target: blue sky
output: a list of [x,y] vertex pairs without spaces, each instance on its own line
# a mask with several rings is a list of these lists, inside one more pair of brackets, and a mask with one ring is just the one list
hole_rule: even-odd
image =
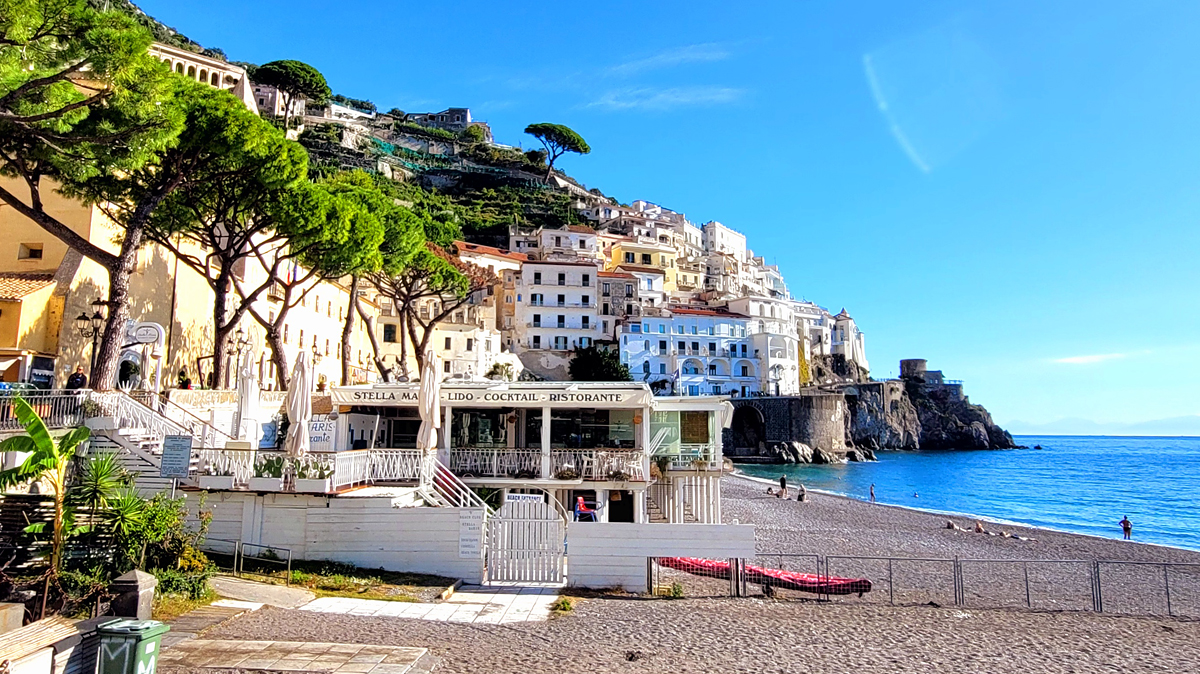
[[640,197],[686,213],[693,221],[719,220],[746,233],[754,250],[782,267],[793,293],[837,310],[845,305],[866,332],[873,376],[895,375],[900,357],[924,357],[950,377],[966,379],[968,393],[1003,423],[1040,424],[1066,418],[1125,424],[1200,413],[1200,264],[1200,70],[1200,2],[1031,2],[532,3],[490,2],[421,3],[144,0],[142,9],[207,46],[220,46],[234,59],[256,62],[295,57],[319,67],[336,92],[413,112],[463,105],[491,124],[500,142],[531,145],[520,131],[531,121],[568,123],[590,142],[592,154],[561,160],[571,175],[626,202]]

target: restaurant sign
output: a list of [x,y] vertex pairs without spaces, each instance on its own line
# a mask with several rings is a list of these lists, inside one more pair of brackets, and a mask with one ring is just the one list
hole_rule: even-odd
[[[615,390],[554,390],[522,390],[518,389],[494,390],[483,388],[443,387],[440,392],[440,402],[445,405],[456,406],[485,407],[633,407],[649,405],[652,399],[650,392],[643,389]],[[332,403],[342,405],[389,406],[416,406],[418,402],[418,387],[379,387],[335,387],[332,391]]]

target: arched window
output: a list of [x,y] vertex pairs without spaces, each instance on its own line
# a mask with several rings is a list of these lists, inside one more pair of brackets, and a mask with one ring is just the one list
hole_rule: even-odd
[[208,71],[205,69],[201,69],[199,72],[199,81],[203,83],[207,83],[208,79]]
[[214,87],[219,87],[219,75],[216,71],[211,74],[210,84]]
[[196,79],[196,70],[195,66],[189,66],[187,70],[187,75],[189,78]]
[[175,72],[181,74],[183,74],[184,70],[184,67],[182,62],[177,62],[175,65]]

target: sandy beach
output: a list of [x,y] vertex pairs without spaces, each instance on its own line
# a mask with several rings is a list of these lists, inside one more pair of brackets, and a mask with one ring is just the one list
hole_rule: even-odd
[[[862,598],[848,597],[825,603],[782,592],[775,597],[718,598],[722,583],[690,583],[684,599],[670,600],[616,594],[579,600],[574,611],[546,622],[509,626],[470,625],[268,609],[249,614],[216,629],[209,638],[313,640],[429,647],[442,661],[437,672],[811,672],[834,673],[949,672],[989,674],[1057,672],[1187,672],[1200,667],[1200,622],[1163,616],[1100,614],[1082,611],[977,608],[912,597],[892,607],[882,587]],[[1037,542],[945,530],[945,516],[814,494],[806,504],[767,497],[764,485],[732,477],[724,480],[726,518],[759,525],[759,550],[834,555],[1010,559],[1111,559],[1200,562],[1200,553],[1030,529],[1005,528]],[[935,582],[938,571],[912,577]],[[1005,585],[1012,579],[999,573],[992,583]]]

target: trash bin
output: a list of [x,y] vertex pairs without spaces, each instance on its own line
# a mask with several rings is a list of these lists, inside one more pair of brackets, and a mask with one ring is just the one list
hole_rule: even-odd
[[118,619],[97,626],[97,631],[100,636],[100,644],[98,656],[97,674],[154,674],[162,635],[169,631],[170,627],[162,622],[152,620]]

